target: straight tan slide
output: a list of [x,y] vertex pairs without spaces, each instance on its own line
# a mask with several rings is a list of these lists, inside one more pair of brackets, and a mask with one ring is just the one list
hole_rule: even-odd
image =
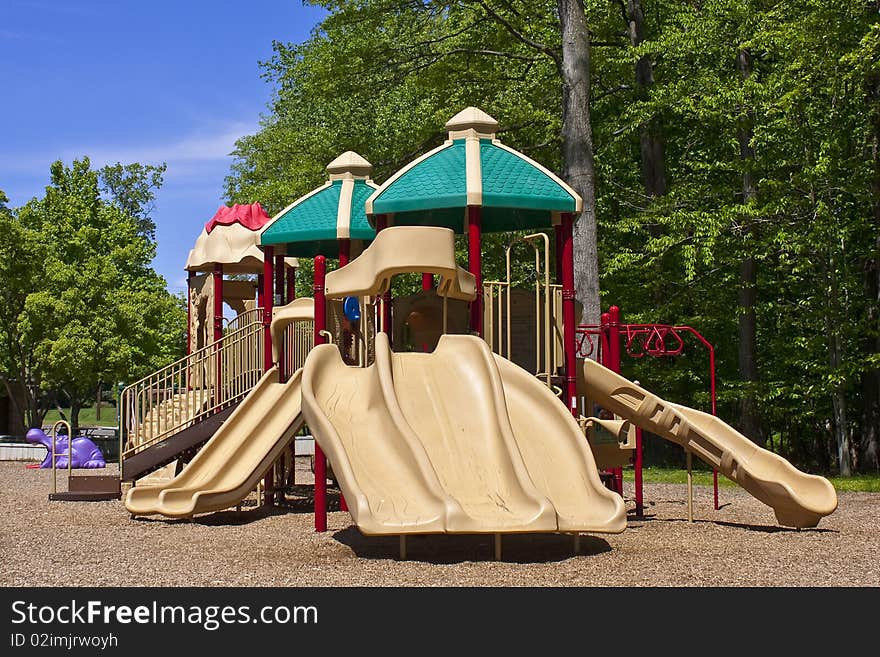
[[625,509],[621,498],[601,485],[590,451],[576,421],[544,385],[511,363],[493,356],[486,343],[477,337],[444,335],[433,353],[392,353],[384,333],[376,337],[376,362],[368,368],[346,367],[334,345],[314,347],[304,366],[302,398],[304,416],[323,451],[328,455],[357,527],[365,534],[565,532],[621,532],[625,527]]
[[821,518],[834,512],[838,502],[835,489],[825,478],[801,472],[780,456],[760,447],[715,416],[663,400],[592,360],[584,359],[582,384],[588,397],[606,409],[661,437],[681,445],[745,489],[757,499],[774,509],[778,524],[800,528],[815,527]]
[[171,517],[183,517],[225,509],[235,505],[249,494],[288,445],[303,423],[300,407],[301,369],[293,374],[286,383],[279,383],[278,368],[274,367],[263,375],[260,381],[186,467],[173,479],[158,486],[136,487],[129,490],[125,500],[126,509],[133,515],[160,514]]

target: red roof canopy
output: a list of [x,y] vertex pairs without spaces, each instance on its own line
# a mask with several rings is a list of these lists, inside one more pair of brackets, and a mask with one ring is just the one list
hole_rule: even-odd
[[210,234],[215,227],[219,225],[231,225],[237,223],[252,231],[258,231],[270,220],[269,216],[261,206],[259,202],[248,205],[242,205],[236,204],[231,207],[225,206],[220,207],[212,219],[207,222],[205,226],[206,232]]

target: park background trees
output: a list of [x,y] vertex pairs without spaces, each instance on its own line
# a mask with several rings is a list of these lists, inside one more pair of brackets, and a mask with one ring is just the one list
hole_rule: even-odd
[[[880,404],[878,305],[878,246],[880,238],[880,32],[877,0],[841,4],[832,0],[707,0],[698,3],[667,0],[460,0],[453,2],[398,0],[317,0],[329,13],[306,43],[274,43],[274,56],[262,66],[275,92],[259,131],[240,140],[226,188],[230,201],[262,202],[272,213],[324,181],[323,167],[344,149],[356,150],[374,163],[377,181],[444,139],[443,122],[463,107],[476,104],[500,120],[503,140],[570,180],[587,201],[575,235],[579,256],[578,293],[592,317],[600,305],[620,304],[627,320],[688,323],[697,326],[719,349],[720,414],[755,439],[806,467],[844,472],[877,469]],[[707,407],[705,368],[697,355],[680,366],[665,361],[628,361],[629,373],[671,398]],[[484,260],[488,268],[507,235],[486,240]],[[591,289],[585,261],[596,264],[602,289]]]
[[154,227],[148,213],[165,167],[118,164],[94,171],[87,157],[66,166],[60,161],[51,164],[50,182],[42,196],[13,211],[0,203],[0,337],[0,379],[25,428],[40,426],[48,409],[62,396],[69,408],[73,433],[78,431],[78,416],[83,404],[100,396],[101,385],[115,388],[117,383],[142,376],[179,356],[183,348],[186,315],[184,301],[166,291],[166,282],[149,266],[155,254]]

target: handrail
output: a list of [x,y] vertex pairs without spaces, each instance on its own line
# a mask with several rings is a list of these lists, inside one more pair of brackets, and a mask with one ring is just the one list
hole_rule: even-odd
[[[243,398],[259,380],[263,372],[263,324],[259,318],[241,327],[228,332],[219,339],[124,388],[120,397],[120,462],[129,456],[161,441],[204,417],[223,409]],[[251,318],[258,317],[254,311],[249,311]]]
[[552,378],[561,365],[562,339],[562,329],[557,320],[561,306],[561,285],[551,283],[549,268],[550,256],[549,237],[544,233],[540,232],[513,239],[505,250],[506,268],[504,281],[487,281],[483,283],[485,338],[492,351],[508,359],[512,358],[511,301],[512,285],[511,251],[518,244],[526,244],[532,247],[534,254],[534,302],[535,322],[534,331],[535,375],[553,390]]
[[68,442],[67,459],[68,480],[72,474],[72,446],[73,438],[71,426],[66,420],[58,420],[53,424],[51,432],[52,436],[51,452],[53,481],[53,493],[57,494],[57,468],[56,459],[57,437],[57,428],[59,424],[64,425],[67,429]]
[[225,324],[224,331],[231,332],[255,322],[262,320],[264,309],[260,307],[257,307],[239,314],[234,318],[230,320],[224,319]]

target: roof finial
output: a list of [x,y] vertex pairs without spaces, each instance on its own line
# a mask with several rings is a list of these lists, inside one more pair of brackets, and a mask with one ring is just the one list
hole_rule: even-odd
[[449,133],[449,138],[454,139],[468,136],[470,134],[485,138],[494,138],[499,126],[498,122],[492,117],[480,109],[475,107],[467,107],[446,122],[445,126]]
[[330,176],[330,180],[334,180],[346,178],[355,178],[368,179],[373,168],[372,164],[354,151],[346,151],[331,162],[326,168]]

